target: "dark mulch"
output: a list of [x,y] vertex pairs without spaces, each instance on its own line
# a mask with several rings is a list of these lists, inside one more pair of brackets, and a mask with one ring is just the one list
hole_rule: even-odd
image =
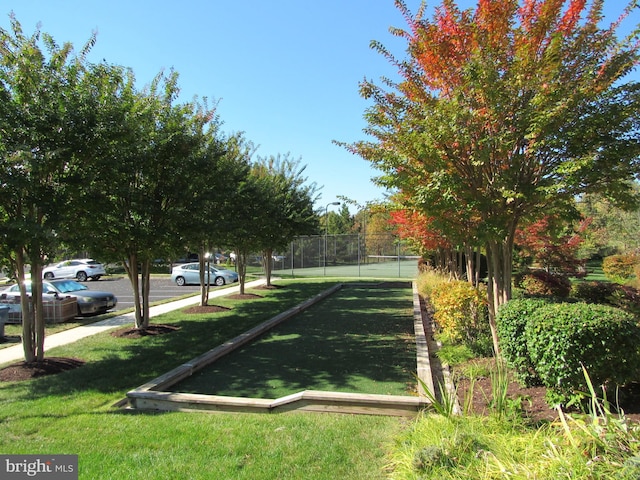
[[284,286],[271,284],[272,285],[268,285],[264,284],[253,288],[260,290],[274,290],[278,289],[285,288]]
[[128,327],[117,330],[111,333],[112,336],[120,338],[127,338],[132,339],[141,338],[147,336],[153,336],[171,333],[180,329],[181,328],[173,325],[154,324],[150,324],[147,328],[143,329],[132,328]]
[[190,314],[195,314],[214,313],[232,310],[226,307],[215,305],[211,305],[203,306],[197,305],[199,306],[194,306],[183,310],[182,309],[183,313]]
[[42,376],[55,374],[70,370],[81,366],[86,363],[82,360],[74,358],[56,357],[44,358],[42,362],[35,362],[27,363],[23,361],[8,366],[0,370],[0,381],[22,381]]
[[[508,386],[507,392],[508,398],[515,400],[522,397],[521,403],[524,416],[534,422],[558,420],[558,414],[556,410],[549,407],[545,399],[546,387],[524,387],[512,380]],[[471,409],[474,414],[485,415],[489,413],[492,394],[491,379],[484,377],[476,379],[473,389],[473,401]],[[635,422],[640,422],[640,385],[634,384],[621,391],[621,400],[620,405],[624,411],[626,417]],[[459,379],[456,383],[460,405],[464,408],[465,400],[469,394],[469,387],[470,383],[468,379]],[[615,398],[609,398],[610,402],[615,405]]]
[[255,294],[250,294],[244,293],[246,294],[238,294],[228,295],[226,298],[237,300],[251,300],[256,299],[263,298],[262,296]]

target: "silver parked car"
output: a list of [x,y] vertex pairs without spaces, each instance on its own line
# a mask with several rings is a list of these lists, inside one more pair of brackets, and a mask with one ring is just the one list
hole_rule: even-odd
[[[170,279],[180,286],[191,284],[198,285],[200,284],[200,276],[199,263],[189,263],[173,267]],[[220,286],[238,281],[238,276],[237,272],[225,269],[220,269],[210,266],[210,275],[208,280],[205,271],[205,281],[212,285]]]
[[[43,292],[44,296],[75,297],[77,302],[79,316],[104,313],[113,308],[117,305],[117,299],[114,294],[108,292],[94,291],[76,281],[67,279],[43,281]],[[20,291],[18,285],[16,284],[0,292],[0,298],[15,297],[20,296]],[[27,293],[31,293],[31,282],[25,282]]]
[[74,278],[81,282],[83,282],[90,278],[93,280],[99,280],[100,277],[106,274],[104,267],[102,264],[92,259],[74,259],[62,261],[56,264],[43,268],[43,278],[49,280],[56,278]]

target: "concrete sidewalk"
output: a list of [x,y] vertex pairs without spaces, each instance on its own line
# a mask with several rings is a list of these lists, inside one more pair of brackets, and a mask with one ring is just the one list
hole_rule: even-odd
[[[49,349],[74,342],[83,338],[124,325],[133,324],[135,314],[132,312],[104,320],[67,330],[51,335],[45,337],[45,356]],[[200,299],[200,294],[195,296],[151,307],[149,312],[151,317],[199,303]],[[0,349],[0,365],[11,362],[19,361],[24,359],[24,352],[21,342],[13,346]],[[220,289],[210,292],[209,299],[239,292],[239,285],[230,288]],[[259,279],[245,284],[245,288],[251,288],[265,283],[265,279]]]

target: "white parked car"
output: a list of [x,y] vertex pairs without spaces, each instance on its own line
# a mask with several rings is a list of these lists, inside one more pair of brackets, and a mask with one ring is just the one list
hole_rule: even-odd
[[49,280],[56,278],[74,278],[81,282],[88,281],[86,279],[99,280],[101,276],[106,274],[104,267],[102,264],[92,259],[74,259],[62,261],[56,264],[43,268],[43,278]]

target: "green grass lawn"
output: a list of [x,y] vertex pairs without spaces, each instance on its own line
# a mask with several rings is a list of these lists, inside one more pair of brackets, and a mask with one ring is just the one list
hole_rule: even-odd
[[57,375],[18,383],[0,382],[0,451],[4,454],[79,454],[79,479],[333,479],[338,478],[361,479],[384,478],[390,444],[404,427],[406,420],[387,417],[305,413],[272,415],[184,413],[133,413],[113,407],[128,391],[318,293],[336,283],[335,279],[282,281],[285,289],[252,291],[265,297],[259,300],[239,302],[221,298],[211,303],[227,306],[232,310],[214,315],[188,315],[178,311],[153,319],[154,323],[174,324],[181,329],[170,334],[133,340],[113,337],[108,333],[98,334],[69,345],[47,351],[47,357],[78,357],[87,362],[83,367]]
[[247,397],[277,398],[304,390],[321,390],[376,394],[409,395],[415,388],[416,353],[413,329],[412,291],[408,282],[404,286],[366,287],[346,287],[271,331],[249,345],[221,359],[190,378],[172,387],[171,391]]

